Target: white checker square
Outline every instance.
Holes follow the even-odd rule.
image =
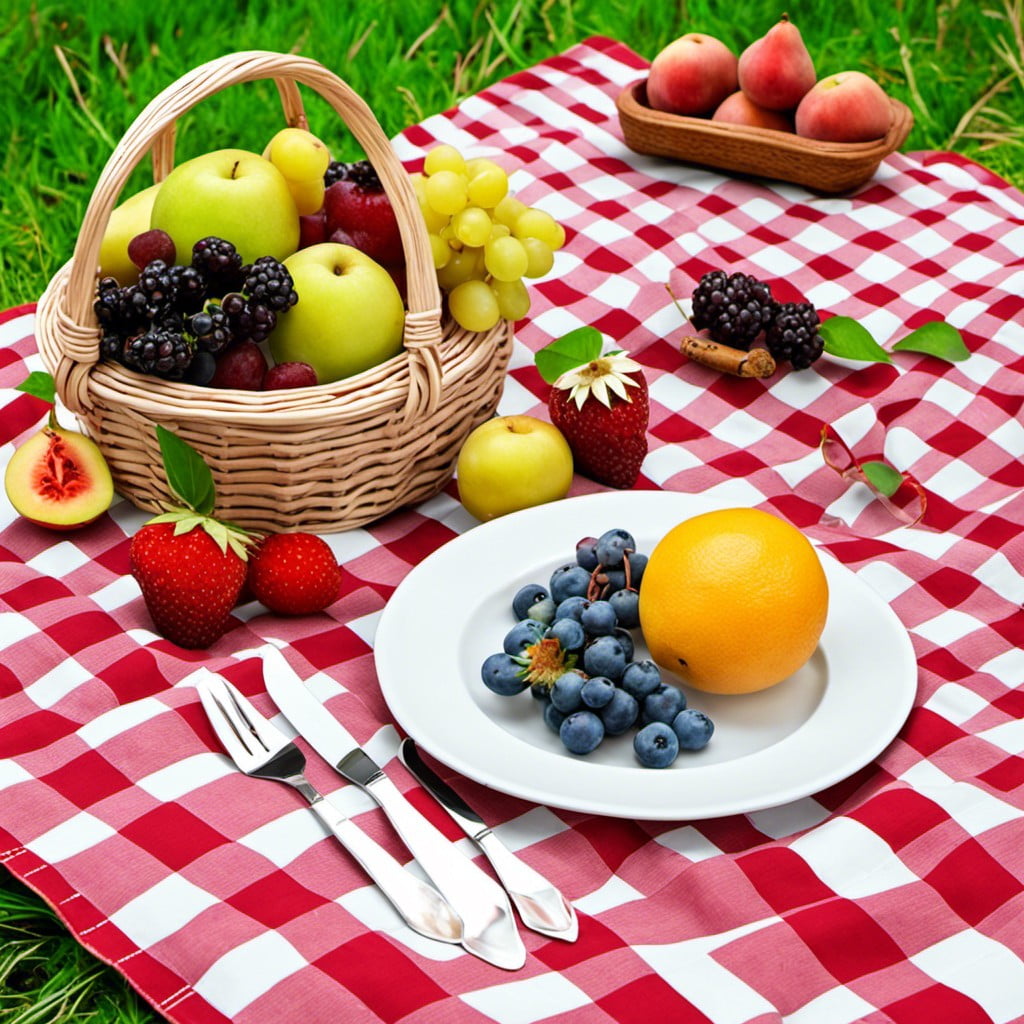
[[[16,612],[5,612],[0,615],[0,650],[6,649],[31,636],[35,636],[39,631],[38,627],[26,617]]]
[[[973,352],[967,360],[957,363],[957,370],[969,379],[980,385],[987,385],[993,377],[1005,370],[1005,364],[979,352]],[[1023,334],[1018,327],[1018,333]]]
[[[221,902],[218,897],[200,888],[176,872],[161,880],[110,915],[110,921],[137,945],[144,950],[172,935],[210,907]]]
[[[985,562],[975,570],[974,576],[990,589],[1015,606],[1024,605],[1024,577],[1005,556],[1001,551],[997,551]]]
[[[831,517],[850,527],[871,503],[875,500],[874,494],[868,486],[858,483],[854,483],[825,508],[825,518]]]
[[[946,315],[947,322],[956,328],[969,328],[975,320],[984,316],[988,313],[989,305],[978,300],[967,300],[951,308]]]
[[[110,739],[132,730],[138,726],[169,711],[167,706],[154,697],[147,698],[115,707],[82,726],[75,733],[94,750]]]
[[[897,598],[911,589],[916,585],[916,581],[907,576],[894,566],[879,559],[868,563],[861,568],[857,570],[857,576],[866,583],[890,604]]]
[[[46,548],[24,564],[44,575],[51,576],[58,579],[62,579],[83,565],[87,564],[90,560],[89,556],[70,541],[63,541]]]
[[[665,250],[657,250],[651,252],[634,265],[637,272],[644,280],[652,282],[667,281],[672,271],[676,269],[675,262]],[[678,329],[679,325],[678,313],[669,299],[665,308],[673,310],[676,318],[671,329]]]
[[[727,218],[715,217],[702,224],[698,229],[699,233],[710,241],[716,244],[728,243],[747,235],[748,231],[731,222]]]
[[[921,209],[930,210],[943,205],[945,197],[939,191],[924,185],[920,184],[901,190],[901,198],[908,203]]]
[[[14,760],[8,759],[2,759],[0,762],[0,792],[21,782],[25,781],[29,781],[34,778],[30,773]]]
[[[326,828],[307,807],[297,805],[295,809],[261,826],[238,840],[240,844],[262,856],[280,868],[284,868],[328,835]]]
[[[874,283],[885,283],[899,275],[903,270],[903,265],[884,253],[873,252],[857,268],[858,275]]]
[[[672,338],[680,328],[681,324],[679,311],[670,302],[641,320],[643,327],[649,334],[655,337]],[[664,267],[664,273],[659,273],[656,277],[666,280],[672,268],[670,264]],[[653,260],[649,259],[642,262],[648,265],[653,264]],[[638,269],[647,277],[647,273],[638,265]]]
[[[1002,447],[1007,453],[1018,458],[1024,455],[1024,426],[1017,419],[1008,419],[987,434],[990,440]]]
[[[554,169],[563,172],[574,171],[587,164],[586,158],[562,143],[553,142],[545,149],[545,162]],[[596,180],[605,181],[610,177],[606,175]],[[497,155],[497,161],[501,163],[501,158]],[[582,187],[586,188],[585,182]]]
[[[746,480],[737,478],[726,480],[707,489],[703,492],[710,501],[737,507],[760,505],[764,500],[764,495],[753,485]]]
[[[559,305],[539,312],[532,320],[533,326],[544,334],[552,338],[557,338],[579,327],[584,326],[584,322],[567,308]]]
[[[112,612],[130,603],[139,597],[139,587],[137,582],[130,574],[126,574],[112,581],[91,595],[91,599],[96,606],[108,612]]]
[[[978,694],[957,683],[945,683],[939,687],[925,703],[924,706],[954,724],[961,725],[988,707],[990,702]]]
[[[780,839],[819,825],[829,817],[830,811],[811,797],[807,797],[774,807],[748,814],[748,818],[757,830],[775,839]]]
[[[513,851],[519,851],[527,847],[543,841],[565,832],[568,828],[564,821],[545,807],[539,806],[521,815],[494,827],[493,831],[500,839],[504,845]]]
[[[714,436],[721,440],[732,444],[741,449],[749,446],[753,443],[762,439],[774,430],[772,426],[758,420],[742,409],[738,409],[726,417],[711,430]]]
[[[266,931],[233,949],[211,965],[192,987],[209,1003],[231,1020],[246,1007],[281,981],[304,967],[307,963],[294,946],[276,931]]]
[[[846,246],[846,240],[826,227],[823,222],[809,225],[791,238],[792,243],[803,248],[820,255],[834,252]]]
[[[634,300],[640,289],[639,284],[621,275],[611,275],[589,293],[592,297],[612,308],[628,308]]]
[[[95,675],[83,667],[73,658],[69,657],[23,689],[25,693],[39,708],[49,709],[82,684],[93,679]],[[138,590],[136,583],[136,595]]]
[[[867,402],[854,407],[849,411],[833,421],[834,429],[846,442],[851,448],[855,448],[867,435],[874,426],[877,420],[875,411]]]
[[[323,538],[330,547],[339,563],[350,561],[363,555],[375,549],[379,543],[366,529],[355,528],[336,533],[324,534]]]
[[[787,462],[778,464],[775,469],[778,474],[790,487],[795,489],[798,485],[821,469],[822,465],[821,455],[819,449],[814,449],[800,458]]]
[[[1024,1002],[1024,964],[1008,947],[971,928],[940,941],[908,958],[921,970],[940,983],[973,999],[988,1015],[994,1024],[1005,1024],[1017,1020]]]
[[[335,697],[348,692],[347,688],[341,683],[324,672],[317,672],[304,681],[304,684],[322,704]]]
[[[948,215],[947,219],[973,233],[984,234],[992,227],[1003,221],[977,203],[958,205],[955,210]]]
[[[918,879],[902,862],[887,843],[867,827],[851,818],[837,817],[791,842],[791,849],[804,859],[816,875],[839,896],[854,900],[916,883]]]
[[[785,206],[765,198],[759,196],[743,203],[739,206],[738,211],[748,217],[756,224],[764,225],[781,216],[785,213]]]
[[[984,625],[972,616],[954,609],[947,609],[935,617],[917,625],[912,631],[939,646],[947,646],[952,642],[960,639],[981,628]]]
[[[934,278],[929,278],[905,292],[902,297],[909,304],[922,309],[931,308],[939,297],[946,294],[947,289]]]
[[[136,786],[163,803],[174,802],[204,786],[233,773],[237,770],[227,756],[210,751],[176,761],[138,780]]]
[[[899,331],[902,336],[903,322],[901,318],[882,306],[863,315],[859,319],[862,326],[867,329],[877,343],[883,346]],[[902,369],[897,366],[898,370]]]
[[[977,282],[994,273],[1000,269],[1000,263],[980,253],[971,253],[961,261],[948,268],[948,272],[967,282]]]
[[[644,475],[661,486],[681,472],[698,467],[702,464],[699,458],[680,445],[666,444],[650,451],[644,459],[642,468]]]
[[[671,207],[665,205],[653,199],[648,199],[638,205],[630,208],[644,225],[658,225],[676,215],[676,211]]]
[[[664,846],[673,850],[693,862],[697,862],[719,856],[723,851],[715,845],[693,826],[686,825],[655,837],[655,841]]]
[[[1011,754],[1018,755],[1024,752],[1024,720],[1014,719],[978,733],[979,737],[997,746]]]
[[[574,1010],[591,1004],[591,999],[585,992],[559,973],[550,972],[519,981],[509,982],[462,994],[460,998],[480,1013],[499,1024],[533,1024],[538,1021],[555,1019]]]
[[[788,1013],[785,1018],[786,1024],[855,1024],[869,1019],[875,1008],[856,993],[845,986],[840,986],[826,991],[795,1011]]]
[[[820,309],[827,309],[837,307],[851,296],[850,290],[836,281],[825,280],[811,287],[806,294],[807,300]]]
[[[898,211],[891,209],[880,203],[862,203],[851,209],[850,215],[853,220],[864,228],[878,231],[882,231],[904,221],[905,217]]]
[[[959,538],[951,531],[939,531],[908,529],[901,525],[895,525],[893,530],[881,535],[882,539],[888,540],[901,548],[923,554],[936,560],[941,560],[948,551],[959,542]]]
[[[1024,816],[1024,812],[1016,808],[968,782],[955,780],[927,761],[920,761],[908,769],[900,778],[917,792],[938,804],[966,831],[973,836],[978,836],[996,827]]]
[[[793,409],[807,409],[834,386],[825,375],[814,373],[786,373],[772,383],[772,393],[775,398]],[[820,466],[820,455],[816,452]]]
[[[663,374],[650,384],[649,392],[651,400],[677,412],[677,414],[682,414],[688,406],[702,396],[706,395],[706,388],[692,384],[673,374]]]
[[[947,379],[938,379],[927,389],[922,397],[952,415],[957,416],[970,405],[975,398],[968,390]]]
[[[97,845],[116,834],[109,825],[85,811],[81,811],[65,821],[23,845],[49,864],[55,864],[75,856]]]
[[[931,258],[945,251],[951,247],[952,243],[930,227],[926,227],[904,240],[904,244],[918,256],[925,258]]]
[[[616,221],[608,219],[598,219],[587,225],[583,232],[587,239],[605,246],[611,247],[625,239],[632,237],[632,232]]]
[[[749,258],[751,262],[761,267],[770,275],[785,277],[795,274],[803,268],[802,263],[783,249],[775,246],[766,246],[750,254]]]
[[[987,478],[976,471],[964,461],[958,460],[948,464],[940,469],[929,478],[927,484],[929,490],[954,504],[987,482]]]
[[[597,916],[605,912],[644,898],[644,894],[627,883],[616,875],[612,875],[605,884],[592,892],[573,901],[573,905],[578,911],[591,916]]]

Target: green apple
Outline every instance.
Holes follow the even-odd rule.
[[[179,262],[188,263],[194,243],[210,235],[231,241],[247,264],[264,255],[283,260],[297,249],[299,240],[298,213],[286,180],[275,166],[258,154],[238,149],[224,149],[209,152],[178,165],[165,178],[156,197],[149,226],[166,231],[174,241]]]
[[[152,208],[161,184],[154,184],[123,201],[112,211],[102,238],[99,255],[100,277],[112,276],[123,286],[136,283],[139,271],[127,255],[128,244],[135,236],[149,230]]]
[[[549,422],[527,415],[512,415],[488,419],[469,434],[460,450],[456,468],[459,497],[466,509],[479,520],[486,521],[508,513],[563,498],[567,495],[573,479],[573,458],[568,444],[561,432]]]
[[[313,367],[321,384],[335,381],[364,371],[396,355],[402,350],[405,313],[403,300],[389,272],[374,260],[356,248],[338,243],[325,242],[301,249],[283,261],[292,278],[299,302],[281,316],[268,340],[275,362],[304,362]]]

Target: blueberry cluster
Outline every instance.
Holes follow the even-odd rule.
[[[232,243],[212,236],[195,243],[189,264],[176,264],[165,258],[152,258],[140,268],[138,282],[124,286],[110,276],[99,280],[94,308],[101,331],[100,354],[137,372],[197,384],[208,384],[213,378],[219,356],[236,343],[264,341],[276,325],[277,317],[298,302],[292,279],[284,265],[271,257],[262,257],[246,266]]]
[[[747,349],[763,334],[766,347],[776,361],[789,361],[795,370],[807,368],[822,355],[824,344],[819,331],[820,320],[815,307],[809,303],[780,303],[773,299],[769,285],[740,271],[730,275],[717,268],[704,274],[693,293],[691,323],[698,329],[706,328],[711,338],[722,344]]]
[[[635,659],[634,631],[639,627],[639,597],[647,556],[637,552],[634,538],[626,529],[617,528],[578,541],[574,560],[555,568],[546,586],[534,582],[518,588],[511,603],[515,624],[504,637],[503,650],[487,656],[481,668],[481,678],[490,691],[509,697],[530,689],[548,727],[557,733],[568,752],[583,756],[595,750],[607,737],[617,737],[636,729],[633,745],[637,760],[645,767],[663,768],[672,764],[681,750],[700,750],[708,743],[715,726],[705,714],[689,707],[682,689],[663,680],[658,666],[650,659]]]

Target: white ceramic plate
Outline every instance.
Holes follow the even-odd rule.
[[[376,666],[384,697],[400,725],[430,754],[470,779],[515,796],[559,808],[638,819],[673,820],[724,816],[783,804],[820,791],[861,769],[890,743],[909,714],[916,693],[917,667],[911,642],[902,624],[884,601],[852,572],[821,551],[830,590],[830,611],[818,649],[804,668],[773,688],[746,696],[715,696],[687,689],[689,704],[710,714],[717,729],[704,751],[681,754],[671,768],[656,770],[639,767],[632,750],[632,732],[607,740],[586,758],[570,755],[545,723],[529,691],[511,698],[494,695],[480,680],[480,666],[515,622],[510,603],[518,587],[534,581],[545,585],[556,566],[573,560],[577,540],[618,526],[630,531],[646,554],[669,529],[688,517],[722,505],[707,496],[655,491],[599,493],[540,506],[477,526],[437,550],[409,573],[384,608],[375,637]],[[647,656],[638,632],[636,658]]]

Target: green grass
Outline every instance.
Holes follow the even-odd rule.
[[[211,17],[209,5],[82,0],[70,4],[8,0],[0,14],[0,134],[4,143],[0,181],[0,308],[36,300],[51,276],[70,255],[89,196],[113,146],[146,102],[192,66],[230,51],[253,48],[301,52],[335,70],[369,102],[388,135],[595,33],[616,37],[647,57],[690,28],[716,35],[738,50],[772,25],[784,8],[800,28],[822,74],[855,67],[872,74],[913,110],[916,124],[905,149],[951,149],[974,158],[1024,189],[1024,0],[900,0],[890,5],[865,0],[725,3],[702,0],[674,4],[628,0],[499,0],[493,3],[453,0],[441,7],[426,0],[351,4],[222,0]],[[65,932],[48,907],[6,873],[0,871],[0,1018],[8,1024],[84,1022],[134,1024],[158,1019],[116,974],[98,963]],[[259,149],[281,122],[273,87],[250,86],[207,100],[180,124],[177,151],[182,158],[227,144]],[[333,115],[312,98],[308,105],[313,126],[344,159],[359,154]],[[148,183],[144,167],[129,182],[129,189]]]

